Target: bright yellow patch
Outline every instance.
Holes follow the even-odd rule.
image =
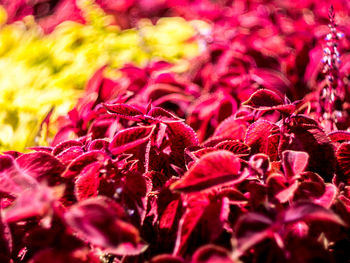
[[[59,25],[51,34],[44,35],[31,16],[27,17],[22,21],[9,25],[4,25],[6,18],[6,13],[0,7],[0,151],[7,150],[17,150],[21,151],[26,147],[34,145],[36,140],[45,143],[39,131],[39,125],[51,108],[55,106],[53,119],[65,114],[73,107],[78,98],[82,93],[85,83],[95,70],[108,63],[111,68],[119,68],[129,61],[139,65],[144,65],[152,59],[159,58],[174,62],[178,62],[182,59],[193,57],[198,54],[198,42],[188,40],[197,33],[191,24],[180,18],[162,18],[156,25],[152,25],[150,21],[146,20],[141,21],[138,29],[133,29],[121,31],[118,27],[109,25],[110,17],[90,1],[83,0],[79,3],[88,22],[84,25],[67,21]]]

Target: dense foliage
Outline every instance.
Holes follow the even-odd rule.
[[[1,199],[0,250],[1,262],[149,262],[153,263],[180,262],[348,262],[350,239],[350,162],[349,53],[350,38],[348,13],[350,9],[348,1],[333,1],[334,9],[325,1],[180,1],[182,5],[160,0],[153,5],[147,1],[120,1],[119,6],[108,0],[96,2],[112,15],[125,14],[125,26],[152,11],[153,20],[162,15],[181,15],[187,19],[204,18],[212,30],[197,29],[203,53],[180,67],[160,60],[141,67],[129,64],[122,67],[117,78],[110,77],[105,66],[100,67],[88,81],[83,96],[68,114],[57,119],[58,131],[48,146],[34,146],[28,154],[10,150],[0,156],[0,187]]]
[[[37,136],[37,143],[43,144],[46,136],[40,136],[39,132],[40,124],[52,108],[53,119],[60,115],[65,115],[74,105],[80,96],[88,78],[100,67],[107,63],[110,68],[119,68],[125,64],[133,62],[138,65],[144,65],[151,60],[160,58],[168,61],[177,62],[184,58],[194,57],[198,52],[198,44],[195,38],[195,27],[183,19],[177,18],[162,18],[154,26],[150,20],[138,20],[138,27],[122,31],[119,26],[114,25],[112,17],[108,16],[97,6],[81,3],[81,15],[86,20],[84,24],[78,22],[66,21],[60,24],[49,33],[45,35],[39,25],[30,17],[26,17],[21,21],[8,25],[3,25],[0,30],[0,150],[22,150],[26,147],[33,145]],[[2,12],[3,19],[7,13]],[[53,134],[57,129],[51,129]],[[12,5],[17,2],[11,1]]]

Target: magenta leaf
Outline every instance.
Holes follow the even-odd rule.
[[[173,227],[178,211],[179,203],[180,201],[176,199],[172,201],[168,204],[168,205],[163,212],[159,222],[159,228],[165,230],[169,230]]]
[[[84,251],[80,250],[79,253],[74,253],[74,251],[62,251],[62,249],[52,248],[47,248],[42,250],[41,250],[37,253],[36,253],[32,259],[30,259],[29,263],[44,263],[48,262],[53,263],[64,263],[64,262],[68,263],[72,262],[77,263],[100,263],[100,258],[95,255],[89,251]]]
[[[284,203],[288,201],[292,200],[293,197],[295,192],[298,187],[298,183],[296,180],[295,182],[285,189],[281,191],[275,196],[279,201],[279,202]]]
[[[165,123],[176,122],[180,122],[185,120],[179,118],[171,113],[159,107],[154,107],[148,112],[146,116],[149,117],[154,120],[157,121]]]
[[[265,89],[260,89],[252,94],[250,98],[242,104],[250,107],[256,110],[266,111],[271,110],[276,110],[282,113],[289,114],[293,113],[297,107],[293,104],[284,104],[283,100],[278,94],[271,90]]]
[[[274,106],[280,105],[284,103],[283,99],[276,93],[274,91],[266,89],[259,89],[251,95],[251,97],[246,101],[243,104],[251,107],[255,109],[259,109],[263,108],[265,109],[270,108]]]
[[[335,223],[341,225],[345,225],[344,221],[336,214],[331,210],[316,204],[308,202],[299,202],[287,209],[284,214],[283,219],[283,223],[293,223],[299,221],[315,221],[330,222]]]
[[[104,139],[96,139],[92,141],[88,144],[88,151],[97,150],[101,150],[106,151],[108,148],[110,142],[108,141],[110,140]]]
[[[173,255],[180,255],[184,253],[187,247],[190,240],[190,238],[196,227],[199,223],[201,218],[205,211],[206,206],[208,205],[208,201],[205,197],[201,196],[199,196],[195,203],[197,204],[192,207],[188,208],[182,217],[180,222],[179,223],[179,233],[178,233]]]
[[[155,129],[154,125],[150,126],[144,126],[129,128],[118,132],[115,136],[111,142],[109,146],[109,150],[115,155],[126,152],[127,151],[135,148],[145,143],[149,140]]]
[[[81,146],[72,146],[59,153],[56,157],[65,165],[69,165],[72,161],[73,160],[77,158],[81,155],[85,153],[84,152]]]
[[[250,125],[246,132],[245,140],[244,140],[247,145],[251,147],[252,154],[253,153],[263,153],[267,154],[268,153],[269,141],[269,135],[271,135],[272,131],[276,126],[272,123],[268,121],[264,120],[259,120]]]
[[[350,143],[342,143],[338,148],[336,152],[337,160],[339,167],[341,171],[345,176],[345,178],[349,178],[350,174]]]
[[[321,175],[326,181],[330,181],[334,174],[336,164],[336,160],[334,148],[331,142],[327,136],[320,128],[311,126],[307,127],[299,126],[291,127],[291,135],[284,139],[286,144],[280,150],[288,150],[301,151],[305,152],[309,155],[309,159],[307,169],[311,171],[315,172]]]
[[[211,244],[200,247],[200,248],[195,252],[192,258],[191,262],[196,263],[208,263],[212,262],[223,263],[234,263],[234,262],[230,257],[230,252],[222,247]]]
[[[242,216],[237,223],[236,227],[235,236],[235,240],[237,245],[236,252],[238,255],[242,254],[250,248],[255,245],[267,238],[273,237],[273,231],[271,227],[275,223],[270,218],[260,213],[251,212]]]
[[[112,113],[119,117],[131,120],[137,121],[142,119],[144,114],[145,113],[136,107],[131,105],[119,103],[115,104],[103,104],[103,105],[107,110],[110,113]]]
[[[221,142],[215,145],[215,148],[220,149],[227,150],[232,152],[238,156],[245,156],[249,155],[250,151],[250,147],[247,145],[237,140],[226,140]]]
[[[184,192],[193,192],[205,190],[214,187],[227,183],[237,183],[243,179],[239,172],[240,168],[240,162],[239,158],[232,153],[228,151],[224,150],[220,150],[208,153],[201,157],[186,173],[183,178],[173,184],[171,187],[172,190]]]
[[[11,156],[7,155],[0,155],[0,192],[7,193],[11,195],[16,196],[26,189],[29,189],[37,186],[38,182],[32,177],[23,172],[19,167],[16,162]]]
[[[180,257],[170,255],[166,254],[162,254],[154,257],[150,260],[150,263],[185,263],[185,261]]]
[[[251,75],[252,79],[254,80],[261,85],[269,89],[282,92],[284,93],[290,84],[289,80],[284,76],[281,72],[266,68],[254,68]]]
[[[74,146],[78,146],[82,147],[83,145],[80,141],[76,140],[66,140],[68,141],[64,141],[55,146],[52,151],[52,154],[56,156],[58,155],[69,148]]]
[[[75,182],[75,195],[78,201],[81,201],[87,199],[91,197],[97,196],[100,178],[99,177],[99,169],[101,168],[101,164],[99,162],[95,162],[86,166],[80,173]]]
[[[66,170],[62,175],[63,177],[68,178],[72,178],[77,176],[84,168],[85,167],[90,164],[97,161],[102,163],[109,158],[106,153],[103,152],[98,150],[94,150],[96,151],[91,151],[83,154],[79,156],[70,163]]]
[[[63,172],[65,168],[61,161],[60,161],[55,157],[48,153],[44,152],[35,152],[21,155],[20,157],[16,159],[17,164],[18,164],[23,172],[35,178],[40,181],[40,180],[44,180],[53,181],[54,178],[60,176],[62,172]]]
[[[248,126],[247,122],[241,119],[237,119],[233,116],[230,116],[219,124],[216,129],[213,135],[213,137],[217,137],[226,138],[232,139],[243,140]]]
[[[143,242],[136,227],[126,221],[125,222],[126,216],[124,210],[119,204],[105,197],[97,197],[85,200],[73,206],[65,213],[64,217],[66,222],[76,233],[79,237],[94,245],[99,246],[107,252],[122,255],[134,255],[142,252],[148,247]]]
[[[8,207],[5,211],[4,216],[4,221],[8,223],[13,222],[24,220],[31,217],[38,216],[43,216],[47,214],[51,208],[52,204],[56,199],[54,189],[48,188],[50,187],[41,186],[39,187],[29,188],[21,192],[21,193],[17,198],[12,206]]]
[[[342,131],[338,130],[340,131],[334,131],[328,134],[328,136],[332,142],[349,141],[350,141],[350,132],[346,131]]]
[[[36,151],[39,152],[37,151],[43,152],[52,153],[53,149],[53,147],[49,146],[34,146],[26,148],[30,150]]]
[[[329,209],[334,203],[336,197],[338,193],[338,190],[336,186],[332,184],[326,184],[324,194],[320,197],[316,199],[315,200],[314,202],[324,207]]]
[[[288,178],[291,178],[303,172],[306,167],[308,163],[309,156],[306,152],[302,152],[294,151],[287,150],[282,153],[282,163],[284,170],[285,173]]]

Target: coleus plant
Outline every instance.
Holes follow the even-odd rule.
[[[275,32],[289,32],[286,24],[274,25],[270,17],[287,23],[289,17],[281,15],[273,1],[265,8],[252,0],[250,14],[245,13],[222,24],[221,16],[217,16],[211,42],[206,39],[206,50],[202,57],[193,61],[185,73],[176,73],[171,64],[159,61],[142,68],[131,65],[123,66],[119,80],[111,79],[104,75],[104,67],[97,71],[87,84],[85,95],[68,115],[59,120],[60,129],[50,146],[34,146],[29,153],[9,151],[0,156],[0,187],[1,199],[0,250],[2,262],[270,262],[349,262],[350,193],[349,188],[350,146],[350,134],[347,130],[326,131],[316,101],[322,93],[321,68],[316,65],[312,45],[315,39],[301,38],[308,44],[300,47],[300,31],[282,36]],[[275,49],[262,43],[266,39],[258,22],[271,26],[270,44],[286,42]],[[294,26],[307,25],[313,29],[311,17],[304,13]],[[318,14],[321,10],[308,8],[314,1],[296,2]],[[236,32],[229,31],[225,26],[239,24]],[[237,5],[235,10],[222,8],[226,11],[239,12]],[[340,125],[349,127],[345,118]],[[215,7],[230,5],[224,1]],[[288,50],[295,50],[294,55],[288,55]],[[346,103],[347,93],[341,99]],[[286,1],[288,8],[294,3]],[[303,55],[310,53],[307,61]]]

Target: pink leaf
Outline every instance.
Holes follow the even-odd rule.
[[[151,126],[143,126],[130,128],[119,131],[115,136],[111,142],[109,148],[110,151],[115,155],[126,152],[127,151],[135,148],[147,142],[150,138],[153,133],[155,126],[153,125]]]
[[[124,210],[120,205],[105,197],[97,197],[82,201],[74,205],[65,213],[64,217],[66,222],[78,235],[78,236],[94,245],[99,246],[107,252],[122,255],[129,255],[138,254],[145,250],[147,247],[142,241],[137,228],[125,221],[125,215]]]
[[[329,132],[328,136],[332,142],[346,141],[350,141],[350,132],[344,131],[334,131],[330,133]]]
[[[183,178],[171,185],[171,189],[173,190],[185,192],[193,192],[205,190],[214,187],[227,183],[236,183],[242,180],[240,173],[239,175],[240,166],[240,162],[239,158],[232,153],[228,151],[224,150],[219,150],[217,151],[208,153],[196,162],[184,176]]]
[[[32,217],[37,216],[43,216],[48,213],[51,208],[52,203],[55,199],[55,197],[53,189],[43,186],[38,187],[30,188],[25,190],[18,196],[13,205],[9,207],[5,210],[4,219],[7,223],[19,221]]]
[[[0,192],[7,193],[16,196],[26,189],[35,187],[39,184],[34,178],[22,172],[15,160],[11,156],[7,155],[0,155]]]
[[[339,166],[340,169],[345,176],[345,178],[349,178],[350,176],[350,143],[345,142],[347,143],[342,143],[338,148],[336,152],[337,159]]]
[[[200,196],[196,201],[198,202],[197,204],[192,207],[188,208],[182,217],[179,223],[179,228],[176,242],[173,255],[180,255],[184,253],[188,245],[189,240],[191,235],[195,229],[201,218],[204,212],[207,205],[208,205],[208,201],[207,199]]]
[[[251,147],[252,153],[263,153],[267,154],[268,152],[268,144],[269,136],[275,126],[274,124],[268,121],[264,120],[259,120],[251,124],[247,130],[245,138],[245,143],[249,146]]]
[[[236,225],[235,234],[235,239],[237,248],[235,253],[239,255],[243,254],[246,251],[253,246],[257,244],[267,238],[271,237],[273,233],[271,226],[275,223],[271,219],[262,214],[252,212],[242,215]]]
[[[276,196],[276,198],[280,201],[278,202],[284,203],[293,199],[294,193],[298,187],[299,184],[296,180],[295,182],[285,189],[279,192]]]
[[[180,257],[165,254],[161,254],[156,256],[151,259],[150,263],[185,263],[185,261]]]
[[[82,147],[78,146],[73,146],[69,148],[68,148],[61,152],[56,156],[64,165],[69,165],[72,161],[73,160],[77,158],[81,155],[84,154]]]
[[[107,110],[110,113],[112,113],[119,117],[131,120],[137,121],[142,119],[144,114],[143,112],[136,107],[131,105],[119,103],[115,104],[103,104],[103,105]]]
[[[220,263],[234,263],[234,262],[230,257],[230,252],[222,247],[216,245],[210,244],[201,247],[195,252],[192,258],[192,263],[209,263],[213,262]]]
[[[331,210],[316,204],[307,202],[299,202],[286,210],[284,214],[283,221],[285,223],[293,223],[299,221],[317,221],[330,222],[335,223],[341,225],[346,225],[341,218]]]
[[[179,118],[173,114],[159,107],[154,107],[156,108],[152,108],[146,115],[157,121],[165,123],[176,122],[180,122],[185,120]]]
[[[97,162],[94,162],[84,168],[80,173],[75,182],[75,190],[74,190],[77,200],[80,201],[87,199],[87,198],[97,196],[100,178],[99,177],[99,169],[101,168],[101,164]]]
[[[237,119],[233,116],[230,116],[220,123],[217,127],[213,135],[213,137],[217,137],[219,136],[225,138],[235,139],[239,140],[243,140],[248,126],[247,122],[241,119]]]
[[[20,157],[16,159],[17,164],[20,166],[23,172],[35,178],[39,181],[45,179],[51,181],[53,180],[55,176],[59,176],[63,172],[65,168],[63,164],[55,157],[48,153],[44,152],[35,152],[21,155]]]
[[[76,140],[66,140],[68,141],[64,141],[55,146],[52,152],[52,154],[56,156],[67,149],[74,146],[78,146],[82,147],[83,145],[80,141]]]
[[[314,202],[324,207],[329,209],[334,203],[334,201],[338,193],[338,190],[336,186],[332,184],[326,184],[325,189],[325,191],[323,195],[315,200]]]
[[[97,161],[99,162],[103,162],[107,159],[110,158],[105,153],[101,151],[95,150],[96,151],[91,151],[83,154],[78,157],[71,162],[62,176],[66,178],[72,178],[78,175],[84,168],[85,167],[90,164]]]
[[[242,104],[246,105],[251,107],[255,109],[268,108],[270,108],[274,106],[280,105],[284,103],[283,99],[276,93],[274,91],[266,89],[260,89],[253,93],[249,99]]]
[[[237,140],[225,140],[215,145],[215,148],[220,149],[227,150],[232,152],[238,156],[245,156],[249,155],[250,151],[250,147],[247,145]]]
[[[288,178],[291,178],[303,172],[306,167],[308,163],[309,155],[305,152],[293,151],[287,150],[282,153],[282,163],[284,170],[285,173]]]

